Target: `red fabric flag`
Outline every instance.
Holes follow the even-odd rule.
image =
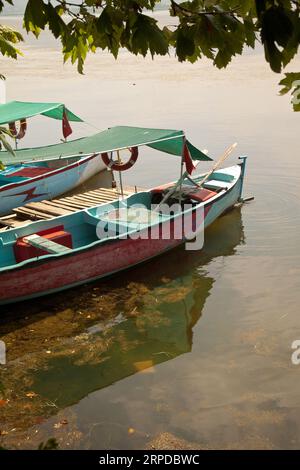
[[[186,142],[185,141],[184,148],[184,159],[186,167],[187,172],[190,174],[192,174],[193,170],[195,169],[190,153]]]
[[[73,132],[69,122],[68,119],[65,109],[63,113],[62,127],[63,135],[65,139]]]

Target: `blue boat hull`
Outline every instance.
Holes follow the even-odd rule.
[[[49,171],[43,166],[39,166],[39,162],[34,162],[30,165],[28,164],[21,166],[22,172],[17,166],[7,168],[5,172],[0,172],[0,215],[5,215],[11,212],[14,208],[22,206],[30,202],[37,202],[43,200],[50,200],[71,190],[82,184],[99,172],[104,170],[105,166],[100,156],[97,154],[86,157],[81,157],[76,161],[69,164],[65,163],[59,168],[52,170],[51,165],[61,161],[57,159],[49,161]],[[42,174],[31,178],[25,178],[21,176],[15,176],[29,171],[36,168],[39,173],[39,167]]]

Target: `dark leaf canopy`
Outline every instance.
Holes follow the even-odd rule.
[[[274,72],[280,73],[297,54],[300,40],[300,0],[194,0],[182,2],[170,0],[170,25],[164,27],[159,24],[152,13],[160,0],[63,0],[27,0],[24,21],[24,28],[38,37],[43,29],[49,28],[53,35],[61,41],[64,60],[76,63],[79,72],[83,73],[84,64],[87,54],[98,49],[108,50],[116,59],[121,48],[125,48],[133,54],[145,56],[150,53],[152,57],[156,55],[165,55],[174,49],[179,61],[187,61],[194,62],[203,57],[210,59],[217,68],[224,68],[229,64],[234,56],[242,54],[246,47],[254,48],[257,42],[261,42],[264,49],[265,58]],[[18,33],[2,26],[0,30],[0,50],[2,54],[15,58],[20,54],[15,45],[22,40],[22,36]],[[285,90],[297,92],[298,86],[289,82],[294,74],[288,74],[281,82]],[[13,0],[0,0],[0,12],[6,3],[13,4]],[[298,105],[294,104],[294,109],[298,111]]]

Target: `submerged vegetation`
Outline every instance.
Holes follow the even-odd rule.
[[[152,331],[157,331],[158,338],[172,327],[172,322],[166,313],[160,308],[161,304],[175,305],[185,299],[192,292],[192,286],[179,288],[166,278],[164,282],[168,289],[166,298],[166,288],[157,288],[152,293],[146,285],[139,283],[131,283],[124,289],[92,288],[90,295],[83,294],[83,288],[74,301],[69,294],[67,299],[52,307],[53,313],[41,310],[31,317],[24,317],[0,326],[1,336],[8,348],[9,371],[5,367],[0,369],[0,445],[9,448],[36,448],[52,434],[59,448],[70,448],[79,446],[84,437],[80,429],[75,412],[68,407],[95,389],[104,387],[122,378],[174,357],[189,348],[189,342],[184,336],[181,342],[183,346],[171,345],[177,336],[172,334],[172,341],[167,352],[163,351],[163,344],[157,340],[157,345],[147,345],[147,336]],[[57,372],[68,367],[68,390],[60,386],[60,379],[53,376],[52,369]],[[76,377],[85,367],[90,379],[86,383],[78,384]],[[121,352],[123,365],[122,371],[117,367]],[[177,334],[183,335],[185,330],[179,330]],[[46,390],[43,382],[47,382]]]

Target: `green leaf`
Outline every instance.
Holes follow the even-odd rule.
[[[157,26],[157,22],[154,19],[142,14],[137,14],[132,30],[133,30],[131,41],[131,48],[133,53],[137,54],[139,53],[145,56],[149,50],[153,58],[154,54],[165,55],[168,51],[168,42],[162,30]]]
[[[21,52],[11,44],[7,41],[5,39],[1,34],[0,36],[0,51],[2,55],[8,56],[12,58],[17,59],[17,56],[22,54],[21,53]]]
[[[283,87],[280,91],[280,95],[282,95],[286,94],[290,92],[292,93],[292,97],[291,102],[293,106],[294,111],[300,111],[300,71],[299,73],[291,72],[292,73],[287,73],[285,74],[285,78],[280,81],[279,85]]]
[[[180,61],[184,61],[187,57],[192,56],[194,55],[195,51],[195,44],[193,40],[190,36],[187,28],[180,27],[177,31],[176,42],[176,53],[179,60]]]
[[[13,0],[4,0],[0,0],[0,12],[1,12],[4,6],[4,1],[7,3],[10,3],[8,4],[13,5]]]
[[[239,14],[243,16],[247,16],[248,14],[252,14],[254,15],[256,11],[256,4],[255,0],[242,0],[238,5],[238,2],[235,2],[236,8]]]
[[[285,74],[285,78],[280,81],[279,84],[279,85],[283,87],[281,91],[280,89],[280,94],[283,95],[289,92],[294,88],[294,84],[295,82],[300,80],[300,73],[290,72],[292,73],[287,73]]]
[[[280,47],[285,48],[293,36],[293,23],[282,6],[272,6],[272,7],[264,11],[261,17],[261,37],[265,52],[265,58],[270,65],[272,70],[277,73],[281,72],[284,59],[283,52],[278,48]]]
[[[121,37],[124,28],[122,16],[120,12],[109,6],[104,8],[101,14],[96,22],[96,35],[94,32],[93,43],[96,47],[100,47],[103,49],[107,48],[113,54],[115,58],[117,57],[120,45]]]
[[[14,30],[8,26],[0,25],[0,34],[8,41],[15,44],[20,42],[23,41],[23,37],[22,36],[18,31]]]
[[[244,20],[244,24],[245,40],[246,45],[254,49],[256,40],[255,26],[253,22],[250,18],[246,17]]]
[[[6,26],[0,25],[0,51],[3,55],[16,59],[18,55],[22,55],[22,53],[14,45],[20,42],[24,40],[23,39],[22,35],[18,32]]]
[[[59,9],[58,8],[54,8],[50,2],[46,7],[45,12],[48,16],[47,20],[49,25],[49,28],[53,34],[55,38],[59,38],[62,35],[67,32],[66,24],[64,22],[61,17],[59,13]]]
[[[31,31],[38,38],[41,29],[44,29],[48,21],[47,10],[47,5],[41,0],[28,0],[25,11],[24,16],[24,27],[26,28],[27,32]]]

